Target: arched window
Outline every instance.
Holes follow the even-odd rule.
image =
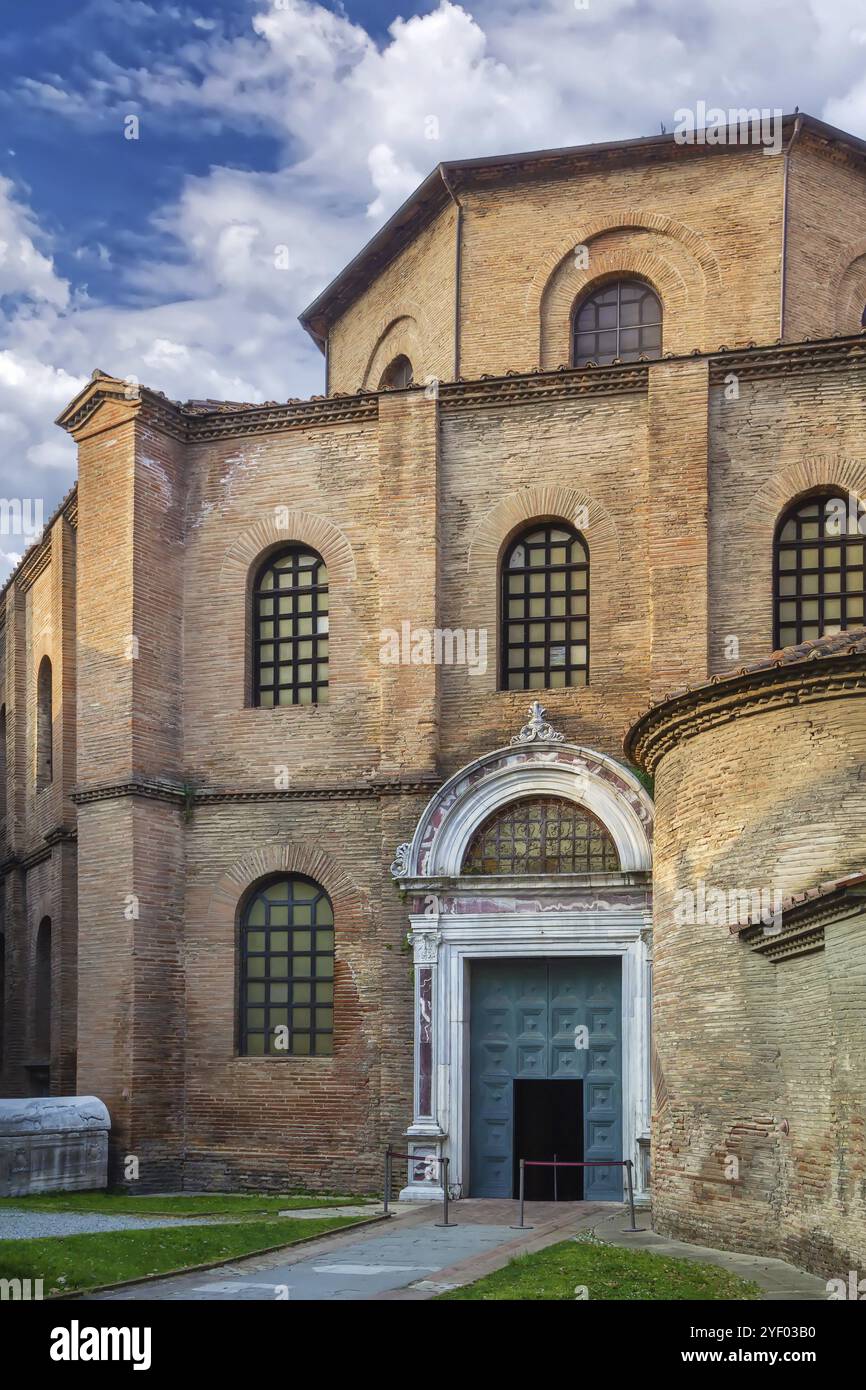
[[[51,919],[46,916],[41,921],[37,933],[35,954],[34,1009],[34,1046],[40,1061],[49,1062],[51,1053]]]
[[[51,783],[53,775],[53,709],[52,668],[50,659],[45,655],[39,666],[37,680],[36,760],[36,786],[38,790]]]
[[[857,503],[838,491],[826,491],[794,502],[782,515],[777,526],[774,547],[774,645],[777,649],[864,624],[864,546],[866,538],[859,532]]]
[[[254,703],[265,707],[326,703],[328,696],[328,576],[325,564],[318,552],[294,543],[271,556],[257,574],[253,596],[254,645]]]
[[[502,567],[501,622],[501,684],[503,689],[537,689],[584,685],[589,681],[589,551],[580,533],[565,524],[556,522],[530,527],[512,542],[505,554]]]
[[[273,880],[255,891],[243,911],[240,930],[240,1009],[239,1052],[244,1055],[330,1055],[333,1050],[334,928],[332,906],[326,893],[317,883],[300,875]]]
[[[518,800],[492,815],[476,832],[467,850],[461,874],[538,874],[618,872],[620,867],[619,857],[611,835],[599,820],[583,807],[565,799],[553,797],[532,797]]]
[[[599,365],[608,364],[615,360],[633,361],[642,355],[654,357],[660,356],[662,341],[662,307],[659,299],[649,285],[640,280],[624,279],[604,284],[577,302],[573,315],[573,364],[578,368],[592,361]]]
[[[387,366],[380,379],[378,389],[382,389],[386,387],[397,388],[404,388],[412,385],[414,376],[412,364],[408,357],[403,354],[399,354]]]

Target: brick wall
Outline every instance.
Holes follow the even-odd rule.
[[[739,717],[684,739],[660,760],[656,773],[656,823],[654,853],[654,1022],[656,1093],[653,1126],[653,1222],[661,1232],[710,1245],[773,1254],[831,1277],[843,1277],[866,1261],[866,1205],[863,1198],[866,1046],[862,918],[827,924],[824,952],[774,963],[729,932],[727,925],[677,923],[678,890],[695,891],[701,879],[710,888],[796,892],[850,872],[866,860],[866,810],[862,777],[866,759],[866,724],[859,698],[794,705]],[[738,1181],[730,1181],[725,1167],[732,1157],[739,1163]]]
[[[465,377],[556,367],[570,358],[569,328],[572,306],[584,287],[604,276],[631,274],[647,279],[658,289],[665,311],[664,350],[678,355],[751,341],[772,342],[779,336],[784,159],[747,147],[722,152],[672,146],[667,157],[576,161],[572,172],[532,179],[518,174],[459,191],[462,208],[459,332],[459,374]],[[454,378],[454,267],[456,210],[450,205],[406,246],[336,318],[329,332],[329,391],[352,391],[363,385],[375,390],[382,369],[397,352],[408,352],[420,379],[429,374],[448,380]],[[588,266],[574,262],[575,246],[587,247]],[[388,329],[395,336],[384,350],[381,339]]]
[[[757,152],[700,152],[464,190],[461,350],[464,383],[443,387],[438,399],[410,390],[259,414],[196,416],[150,394],[126,400],[120,383],[96,379],[66,420],[79,442],[78,540],[65,513],[4,593],[8,784],[2,902],[7,950],[7,1091],[26,1089],[34,933],[43,914],[55,917],[53,1085],[99,1093],[113,1114],[113,1175],[134,1155],[142,1184],[374,1186],[384,1142],[398,1140],[411,1114],[411,973],[403,942],[409,921],[387,869],[438,781],[513,736],[533,695],[498,691],[499,559],[508,540],[527,522],[554,518],[578,523],[590,548],[590,686],[541,692],[550,719],[571,740],[618,756],[620,732],[651,698],[729,667],[724,639],[738,635],[737,665],[770,648],[772,526],[784,502],[822,481],[866,489],[860,358],[731,353],[711,363],[689,352],[779,336],[782,161]],[[681,1100],[662,1123],[661,1209],[685,1224],[686,1196],[695,1198],[695,1232],[716,1222],[709,1172],[740,1125],[756,1186],[741,1208],[754,1224],[784,1156],[766,1117],[792,1105],[798,1062],[782,1016],[778,969],[727,941],[679,939],[660,908],[657,1032]],[[670,756],[662,773],[661,904],[683,873],[777,873],[796,887],[851,866],[862,824],[855,702],[828,722],[744,721],[749,780],[736,735],[708,735]],[[319,878],[336,903],[338,1004],[334,1058],[256,1061],[235,1055],[237,913],[247,888],[265,873],[295,869]],[[452,376],[456,210],[449,206],[358,298],[330,334],[331,392],[353,391],[417,332],[421,375]],[[252,707],[249,632],[251,578],[266,554],[291,540],[315,547],[328,563],[332,618],[329,702],[268,711]],[[686,356],[631,368],[480,381],[481,374],[556,365],[567,355],[568,313],[580,286],[569,255],[578,240],[590,245],[590,272],[657,275],[666,307],[665,349]],[[381,630],[404,623],[486,633],[486,667],[381,664]],[[855,939],[838,933],[818,963],[786,964],[815,1029],[853,1027],[843,988]],[[791,325],[804,332],[810,281],[803,239],[816,237],[813,154],[803,147],[789,217]],[[33,791],[35,680],[40,654],[49,650],[54,671],[55,781]],[[813,1054],[816,1126],[842,1125],[845,1113]],[[678,1064],[708,1031],[720,1043],[700,1084]],[[851,252],[852,229],[834,225],[826,278]],[[792,1177],[785,1239],[809,1240]],[[856,291],[856,279],[815,296],[816,314]],[[818,765],[835,781],[818,832],[807,817],[822,806]],[[723,1100],[718,1115],[701,1109],[714,1086]],[[77,823],[81,862],[76,890],[73,830]],[[849,223],[860,184],[840,204]],[[729,369],[738,377],[734,400],[723,393]],[[834,164],[828,187],[850,177]]]
[[[866,237],[862,234],[866,208],[866,174],[854,159],[838,146],[831,152],[807,135],[797,139],[790,156],[788,203],[787,255],[784,338],[791,341],[860,331],[866,299]]]
[[[429,376],[450,380],[454,375],[455,269],[456,208],[449,206],[404,249],[376,278],[335,323],[329,335],[328,367],[330,392],[353,392],[362,387],[376,390],[382,373],[394,356],[403,353],[412,361],[416,380],[423,381]]]
[[[764,656],[773,643],[772,561],[773,538],[779,515],[795,497],[816,487],[831,485],[857,497],[866,496],[866,452],[863,448],[866,414],[860,367],[849,365],[830,372],[770,370],[745,362],[732,362],[730,369],[715,370],[710,403],[709,515],[710,519],[710,665],[713,672],[724,673]]]
[[[6,1095],[40,1093],[44,1066],[50,1066],[50,1090],[57,1095],[74,1090],[76,1038],[75,1009],[77,963],[75,813],[71,798],[75,777],[75,555],[74,508],[64,508],[52,522],[39,545],[33,547],[3,596],[4,619],[0,703],[5,709],[6,818],[0,860],[0,930],[4,934],[6,991],[5,1032],[0,1088]],[[43,658],[51,663],[51,780],[37,779],[38,675]],[[37,1018],[36,941],[40,923],[47,918],[51,924],[51,972],[49,1046],[43,1044],[44,1029]]]

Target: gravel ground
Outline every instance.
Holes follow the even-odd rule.
[[[0,1211],[0,1239],[22,1239],[73,1235],[86,1233],[195,1225],[213,1223],[218,1219],[213,1217],[145,1217],[130,1215],[109,1215],[98,1213],[42,1212],[3,1207]]]

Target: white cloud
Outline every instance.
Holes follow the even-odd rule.
[[[62,308],[69,302],[69,285],[57,275],[51,258],[38,249],[37,242],[42,238],[35,218],[29,209],[17,196],[11,180],[0,176],[0,296],[18,296],[35,301],[40,301]]]
[[[570,0],[477,0],[471,10],[444,0],[424,15],[395,20],[381,45],[342,12],[304,0],[251,4],[251,25],[244,37],[229,36],[219,20],[186,7],[157,7],[138,2],[127,7],[142,34],[170,34],[182,24],[184,40],[150,50],[143,40],[139,66],[124,69],[106,52],[92,52],[84,81],[38,71],[18,88],[16,99],[85,131],[102,129],[132,110],[183,138],[195,129],[262,130],[278,138],[283,151],[278,169],[259,172],[220,167],[188,179],[154,223],[175,245],[172,257],[127,262],[97,241],[80,256],[109,264],[129,305],[95,304],[71,292],[51,262],[51,246],[19,191],[0,179],[0,291],[14,307],[0,333],[0,449],[11,477],[59,495],[72,476],[72,448],[50,422],[95,367],[135,377],[173,396],[280,399],[322,390],[322,361],[295,322],[297,313],[353,254],[439,160],[653,133],[683,104],[799,107],[866,135],[863,0],[807,0],[792,9],[789,0],[727,0],[726,5],[695,7],[673,0],[590,0],[585,10]],[[91,0],[91,16],[115,14],[108,0]]]

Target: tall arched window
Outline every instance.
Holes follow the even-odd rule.
[[[662,341],[662,307],[658,297],[647,283],[633,279],[623,279],[613,282],[607,282],[577,302],[573,315],[573,364],[579,368],[592,361],[599,365],[608,364],[617,359],[626,362],[635,360],[642,355],[654,357],[660,356]]]
[[[36,758],[36,785],[38,790],[51,783],[53,775],[53,707],[52,668],[50,659],[44,655],[39,667],[37,681]]]
[[[299,875],[276,879],[256,889],[244,908],[240,926],[240,949],[239,1050],[242,1055],[330,1055],[333,1050],[334,924],[331,902],[323,889],[312,880]]]
[[[860,627],[864,621],[864,546],[866,540],[859,530],[857,504],[842,493],[830,490],[794,502],[782,515],[777,525],[774,546],[774,646],[778,649],[846,629]]]
[[[318,552],[294,543],[272,555],[257,573],[253,595],[254,651],[254,704],[267,707],[326,703],[328,696],[328,576],[325,564]]]
[[[620,860],[613,839],[603,824],[584,807],[562,798],[538,796],[517,800],[490,816],[475,834],[467,850],[461,870],[461,874],[533,874],[619,872]]]
[[[51,1052],[51,920],[47,915],[41,921],[37,933],[34,966],[35,966],[34,997],[34,1046],[40,1061],[49,1061]]]
[[[399,354],[387,366],[380,379],[378,389],[382,389],[386,387],[397,388],[404,388],[410,386],[413,382],[414,375],[412,363],[405,354]]]
[[[577,531],[563,523],[555,522],[530,527],[511,542],[503,558],[501,605],[501,684],[503,689],[536,689],[586,685],[589,671],[589,552],[585,541]]]

